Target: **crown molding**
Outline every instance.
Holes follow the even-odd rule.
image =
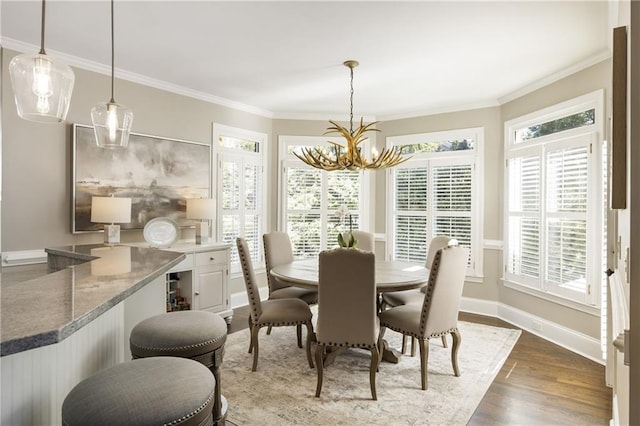
[[[499,98],[498,99],[499,104],[502,105],[534,91],[542,88],[580,71],[597,64],[612,57],[611,52],[607,49],[604,50],[586,59],[560,71],[552,74],[537,81],[514,91]]]
[[[488,100],[474,103],[402,113],[377,116],[371,115],[363,117],[366,122],[379,121],[391,121],[433,115],[500,106],[580,71],[611,58],[611,53],[607,48],[603,51],[571,66],[507,94],[494,100]],[[331,114],[274,112],[187,88],[139,74],[116,68],[114,73],[118,78],[173,93],[238,110],[273,119],[325,121],[329,120],[340,121],[349,121],[348,115],[342,114]],[[110,66],[53,50],[47,49],[48,53],[72,66],[105,75],[110,75],[111,71]],[[0,44],[5,48],[22,52],[37,52],[40,47],[13,39],[0,37]]]
[[[274,118],[273,112],[227,99],[208,94],[135,73],[117,68],[114,69],[115,76],[120,79],[140,84],[173,93],[215,104],[269,118]],[[53,56],[71,66],[93,72],[110,76],[111,74],[111,67],[106,65],[54,50],[47,49],[47,54]],[[31,44],[8,38],[0,38],[0,43],[3,47],[20,52],[39,52],[39,47]]]

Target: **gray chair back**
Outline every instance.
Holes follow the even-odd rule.
[[[439,336],[443,333],[457,328],[458,314],[465,279],[467,262],[469,250],[465,247],[455,246],[450,246],[436,251],[431,269],[422,310],[420,326],[420,334],[425,337],[434,336]]]
[[[338,248],[332,250],[322,251],[319,257],[318,317],[316,331],[317,339],[319,344],[329,344],[333,346],[350,346],[370,348],[376,344],[379,331],[379,322],[377,316],[375,278],[375,256],[372,252],[351,248]]]
[[[262,312],[260,296],[249,250],[246,240],[241,237],[236,237],[236,243],[244,278],[247,295],[252,318],[254,324],[258,322]]]
[[[281,288],[288,287],[289,285],[278,280],[270,275],[270,270],[275,267],[283,264],[292,262],[294,259],[291,241],[289,235],[285,232],[274,231],[274,232],[264,234],[263,239],[265,259],[269,292],[270,293]]]
[[[437,251],[450,245],[458,245],[458,241],[446,235],[440,235],[433,238],[430,242],[428,250],[425,264],[426,268],[430,269]]]
[[[353,230],[352,233],[356,241],[357,239],[357,248],[361,250],[373,252],[375,251],[375,243],[374,234],[370,232],[359,230]],[[345,242],[348,238],[348,232],[343,233],[343,238],[345,238]]]
[[[436,252],[441,249],[450,246],[457,246],[458,242],[457,240],[445,235],[439,235],[432,239],[429,245],[425,266],[426,268],[430,269],[432,265]],[[425,293],[427,287],[420,288],[421,293]]]

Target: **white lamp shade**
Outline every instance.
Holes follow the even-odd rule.
[[[92,197],[91,216],[91,222],[100,223],[131,223],[131,198],[113,197],[97,197]]]
[[[202,219],[200,220],[214,219],[215,217],[216,209],[215,200],[207,198],[196,198],[192,199],[186,199],[186,215],[187,219]]]
[[[9,70],[18,114],[21,118],[32,121],[44,123],[58,123],[65,120],[69,107],[75,79],[72,69],[67,65],[47,55],[38,53],[39,54],[24,54],[13,57],[9,65]]]
[[[114,149],[123,148],[127,147],[132,126],[133,118],[133,113],[131,109],[123,105],[118,104],[111,102],[106,103],[100,103],[94,106],[91,111],[91,116],[94,129],[95,139],[98,147]]]

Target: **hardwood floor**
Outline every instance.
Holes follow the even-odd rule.
[[[469,425],[608,425],[611,418],[611,405],[612,393],[610,388],[606,387],[604,379],[604,366],[587,359],[523,330],[520,338],[470,420]],[[499,319],[466,313],[460,313],[460,320],[508,328],[519,328]],[[233,319],[229,327],[231,333],[247,328],[248,307],[235,308]]]

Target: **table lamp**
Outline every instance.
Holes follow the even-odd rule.
[[[120,226],[114,223],[131,223],[131,198],[111,197],[100,197],[92,196],[91,215],[91,222],[98,223],[104,223],[104,243],[110,245],[120,244]]]
[[[186,215],[187,219],[196,219],[201,221],[196,226],[196,244],[205,244],[208,242],[209,228],[209,220],[215,218],[216,207],[214,199],[203,198],[186,199]]]

